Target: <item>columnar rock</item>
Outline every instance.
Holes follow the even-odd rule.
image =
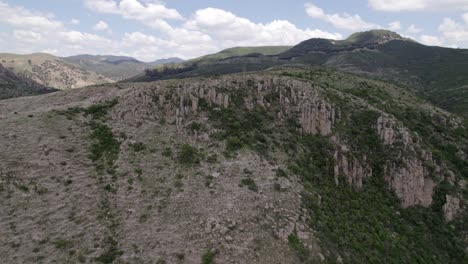
[[[384,167],[384,177],[399,198],[401,199],[403,208],[404,207],[419,205],[427,207],[431,205],[435,184],[433,180],[429,177],[427,169],[425,168],[420,160],[414,159],[407,160],[405,159],[402,164],[397,164],[393,163]]]
[[[446,203],[444,204],[442,209],[444,213],[445,220],[448,221],[452,221],[460,211],[460,202],[461,202],[459,198],[451,195],[446,195]]]

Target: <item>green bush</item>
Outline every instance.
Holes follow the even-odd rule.
[[[255,182],[252,178],[243,178],[245,179],[241,179],[239,186],[242,187],[247,186],[248,189],[252,191],[256,192],[258,191],[258,187]]]
[[[194,147],[188,144],[183,144],[180,149],[178,157],[179,162],[186,165],[191,165],[198,164],[200,161],[200,155],[197,149]]]
[[[114,98],[114,99],[97,104],[91,106],[84,110],[85,115],[90,116],[94,119],[104,120],[107,116],[108,112],[108,110],[118,104],[118,98]]]
[[[139,143],[134,143],[129,145],[135,152],[139,152],[144,150],[146,149],[146,145],[144,143],[138,142]]]
[[[201,263],[204,264],[214,264],[215,262],[215,260],[216,252],[210,251],[203,254]]]

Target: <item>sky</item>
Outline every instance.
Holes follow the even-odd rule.
[[[442,46],[456,48],[468,48],[468,0],[248,0],[108,0],[0,0],[0,52],[26,54],[38,52],[50,53],[59,56],[67,56],[79,54],[124,55],[133,57],[143,61],[151,61],[162,58],[177,57],[188,59],[219,51],[226,48],[238,46],[293,45],[310,38],[344,39],[354,32],[380,28],[392,30],[426,45]]]

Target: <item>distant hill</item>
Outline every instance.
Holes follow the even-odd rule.
[[[41,85],[58,89],[63,90],[82,87],[91,85],[107,83],[113,81],[103,76],[83,69],[58,57],[49,54],[39,53],[27,55],[8,54],[0,54],[0,63],[5,67],[12,71],[17,75],[23,78],[28,78]]]
[[[134,58],[125,56],[101,55],[86,55],[79,55],[63,58],[63,59],[80,67],[86,70],[95,72],[113,80],[117,81],[135,76],[142,73],[146,69],[159,65],[169,63],[178,63],[183,61],[182,59],[176,58],[163,59],[148,63],[142,62]]]
[[[0,63],[0,99],[5,99],[23,96],[44,94],[50,92],[57,91],[55,89],[46,87],[30,79],[19,76],[12,71],[4,67]]]

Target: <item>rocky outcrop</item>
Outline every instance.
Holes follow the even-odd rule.
[[[435,183],[428,175],[427,169],[423,166],[422,162],[416,159],[409,160],[404,160],[402,164],[393,163],[389,165],[385,165],[384,170],[385,180],[389,183],[390,187],[394,190],[397,196],[401,199],[403,207],[413,206],[415,205],[430,206],[432,202],[432,196],[434,192]]]
[[[396,120],[388,116],[380,116],[377,121],[377,131],[382,141],[386,145],[391,145],[398,141],[399,141],[405,145],[411,144],[412,140],[409,132],[403,128],[396,125]]]
[[[369,165],[367,161],[367,156],[365,155],[358,159],[354,157],[351,154],[348,147],[337,138],[332,136],[332,141],[336,147],[336,149],[334,153],[334,157],[336,162],[334,168],[334,176],[336,185],[340,185],[340,177],[344,176],[345,180],[346,180],[348,185],[354,186],[360,188],[363,186],[363,181],[367,178],[372,177],[372,169]]]
[[[392,159],[387,160],[384,166],[384,178],[391,188],[400,199],[403,207],[419,205],[427,207],[432,204],[432,198],[436,184],[434,177],[444,177],[442,171],[441,167],[436,164],[432,157],[432,153],[423,149],[419,144],[419,140],[417,136],[412,136],[408,130],[397,122],[395,119],[389,116],[380,116],[377,121],[377,131],[387,151],[392,151]]]
[[[446,195],[446,203],[443,205],[442,210],[443,211],[445,220],[448,222],[453,220],[461,210],[461,201],[458,197],[450,195]]]
[[[122,104],[118,111],[117,118],[132,122],[139,120],[140,123],[146,119],[157,119],[164,118],[180,127],[184,125],[187,116],[198,114],[203,101],[206,106],[226,108],[233,107],[232,98],[236,95],[245,108],[252,110],[256,107],[277,111],[277,116],[282,119],[289,118],[295,119],[301,126],[298,130],[302,133],[319,134],[325,136],[331,134],[333,126],[339,116],[339,111],[322,96],[318,88],[312,87],[309,83],[287,78],[249,76],[239,77],[226,76],[218,79],[203,79],[196,81],[182,82],[175,88],[168,82],[162,82],[152,83],[148,89],[133,89],[122,97]]]

